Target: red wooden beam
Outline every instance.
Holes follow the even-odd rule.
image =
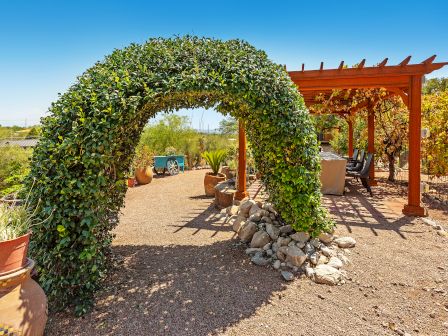
[[[433,63],[434,59],[435,61],[436,55],[432,55],[432,56],[428,58],[421,63],[425,64],[429,64]]]
[[[388,58],[385,58],[383,61],[378,64],[378,67],[382,68],[382,67],[386,66],[387,62],[388,62]]]
[[[409,156],[408,163],[409,167],[408,188],[408,204],[404,205],[403,212],[404,214],[414,216],[427,216],[427,209],[421,206],[420,180],[421,176],[420,167],[421,153],[420,155],[421,145],[421,94],[422,80],[421,76],[413,76],[411,79],[409,89],[409,143]]]
[[[403,61],[398,64],[402,67],[403,67],[407,65],[408,65],[409,61],[410,63],[411,56],[407,56],[409,57],[406,57]]]
[[[360,69],[364,68],[364,67],[366,60],[367,59],[363,59],[358,65],[357,68]]]
[[[240,120],[239,123],[239,143],[238,154],[239,152],[238,161],[238,184],[237,191],[235,195],[235,199],[240,200],[245,199],[248,195],[246,184],[246,138],[244,126],[244,122]]]

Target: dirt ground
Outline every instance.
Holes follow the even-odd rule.
[[[120,263],[97,296],[94,310],[80,319],[64,312],[50,316],[46,335],[310,335],[405,335],[448,335],[448,239],[442,237],[419,219],[406,217],[401,214],[404,191],[384,182],[374,188],[374,198],[370,197],[357,183],[351,182],[345,196],[324,197],[323,201],[338,224],[336,234],[349,235],[357,239],[357,245],[350,253],[351,264],[344,268],[350,277],[345,285],[333,287],[316,284],[303,277],[287,284],[275,270],[252,265],[230,227],[223,223],[222,215],[212,206],[212,199],[204,197],[202,182],[204,171],[192,171],[172,177],[158,178],[148,185],[130,189],[112,248]],[[447,227],[448,208],[430,210],[430,215]]]

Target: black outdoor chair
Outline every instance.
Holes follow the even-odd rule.
[[[373,196],[371,188],[369,182],[369,174],[370,168],[373,163],[373,153],[369,153],[368,152],[367,157],[361,170],[357,172],[355,171],[348,171],[346,175],[346,176],[353,177],[357,179],[359,178],[361,180],[362,184],[367,190],[369,192],[370,196]]]
[[[358,157],[359,149],[355,148],[357,149],[354,149],[352,157],[345,157],[343,158],[347,159],[347,165],[345,166],[349,167],[354,166],[356,164]]]
[[[346,166],[346,171],[349,172],[358,172],[362,170],[364,162],[365,156],[365,150],[361,150],[359,160],[354,161],[349,165]]]

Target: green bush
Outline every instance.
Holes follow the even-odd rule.
[[[18,146],[8,146],[4,147],[0,147],[0,197],[19,191],[22,187],[22,183],[29,171],[29,161],[32,151],[31,149],[24,149]]]
[[[172,39],[155,38],[142,45],[136,44],[114,52],[81,75],[75,84],[50,107],[50,115],[43,119],[42,135],[33,155],[29,185],[36,180],[31,196],[32,201],[43,200],[42,211],[38,214],[44,219],[53,213],[50,220],[34,228],[31,253],[39,266],[40,283],[46,292],[53,307],[62,307],[74,303],[78,314],[85,312],[91,303],[93,295],[107,271],[106,255],[113,237],[111,231],[118,222],[118,214],[123,204],[126,188],[124,176],[132,160],[134,149],[149,118],[161,111],[169,112],[183,108],[214,108],[223,113],[245,121],[246,132],[252,145],[253,155],[274,204],[286,223],[298,230],[306,230],[315,235],[330,226],[320,202],[319,159],[316,135],[302,98],[283,66],[272,63],[265,53],[240,40],[224,41],[186,36]]]

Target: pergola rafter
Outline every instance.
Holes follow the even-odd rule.
[[[323,104],[324,108],[331,109],[331,102],[334,90],[372,89],[379,88],[387,89],[387,95],[396,95],[401,97],[403,101],[408,107],[410,113],[409,120],[409,178],[408,201],[403,210],[404,214],[422,216],[428,213],[421,205],[420,184],[420,154],[421,132],[421,97],[422,77],[445,66],[448,62],[433,63],[437,55],[433,55],[422,62],[417,64],[410,64],[411,56],[407,57],[397,65],[387,66],[388,58],[386,58],[376,66],[366,67],[364,58],[356,67],[350,68],[344,67],[344,61],[335,69],[325,69],[322,61],[318,70],[306,70],[303,63],[300,71],[289,71],[289,75],[303,96],[306,104],[309,108],[316,104]],[[374,103],[369,99],[358,104],[353,104],[348,93],[346,100],[347,108],[341,110],[337,109],[329,112],[345,116],[351,115],[364,108],[368,108],[368,152],[374,152],[374,116],[373,109]],[[346,118],[349,124],[349,154],[352,155],[353,147],[353,129],[350,118]],[[374,180],[374,172],[372,168],[371,173],[372,182]]]

